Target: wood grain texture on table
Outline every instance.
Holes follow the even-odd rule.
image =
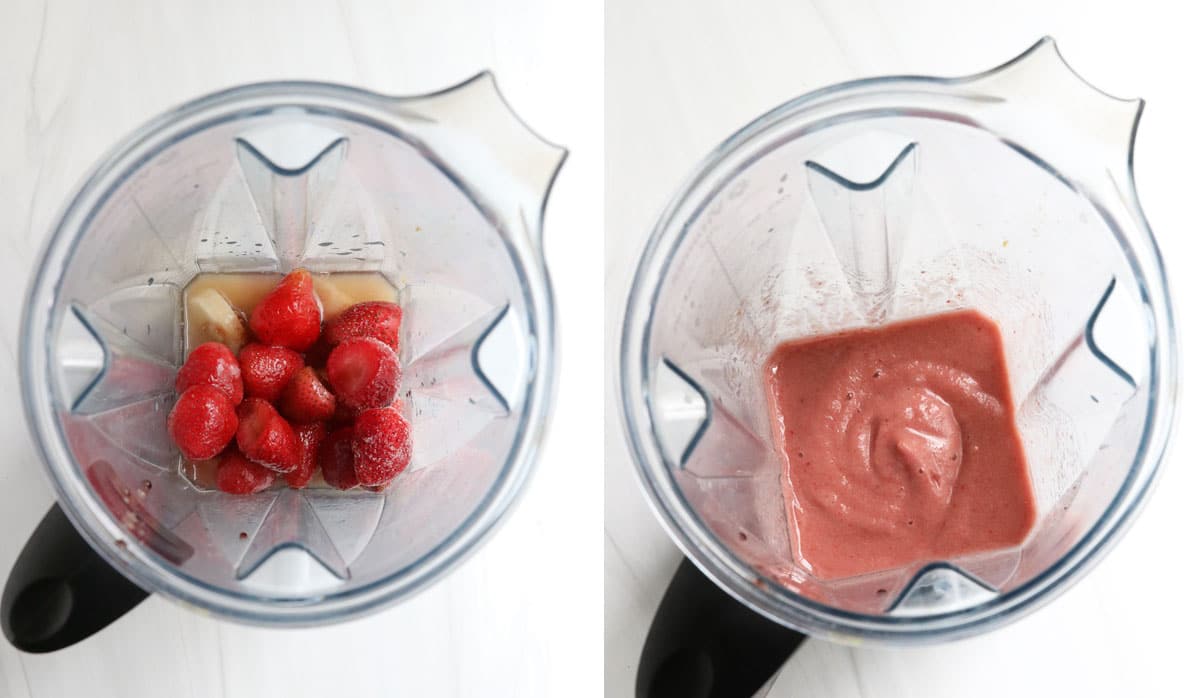
[[[1191,268],[1197,252],[1193,168],[1200,151],[1200,131],[1193,125],[1200,103],[1192,75],[1200,53],[1192,23],[1178,4],[1163,2],[1126,3],[932,0],[925,2],[853,1],[609,0],[606,13],[606,301],[607,365],[615,371],[615,343],[634,266],[654,219],[689,170],[723,138],[777,104],[833,82],[886,74],[966,75],[1008,61],[1046,34],[1054,36],[1071,67],[1111,95],[1147,99],[1137,139],[1135,171],[1142,204],[1167,261],[1183,346],[1194,336],[1200,280]],[[991,634],[943,646],[905,649],[856,648],[820,642],[806,643],[785,667],[769,695],[776,697],[877,698],[973,696],[1200,696],[1189,626],[1200,619],[1191,584],[1200,572],[1194,545],[1200,474],[1187,457],[1197,443],[1190,400],[1196,373],[1185,366],[1179,425],[1163,476],[1145,511],[1114,551],[1077,585],[1035,614]],[[680,557],[641,496],[618,421],[615,378],[606,384],[605,662],[606,696],[630,697],[640,648],[658,602]]]
[[[49,655],[26,655],[0,640],[0,698],[151,697],[223,698],[331,696],[599,696],[601,676],[600,497],[576,497],[576,492],[600,492],[600,338],[602,229],[599,191],[602,186],[601,5],[569,7],[551,0],[406,2],[244,2],[240,0],[197,2],[17,0],[0,4],[0,254],[0,358],[9,368],[0,372],[0,439],[7,447],[0,468],[0,573],[6,574],[52,497],[23,420],[16,367],[21,298],[47,227],[71,189],[110,145],[159,112],[196,96],[242,83],[278,79],[329,80],[395,94],[419,93],[451,85],[488,67],[516,112],[540,134],[572,151],[545,211],[548,262],[560,311],[559,415],[552,422],[531,484],[510,516],[479,552],[436,585],[394,608],[351,623],[312,629],[271,630],[218,621],[154,596],[105,631],[77,646]]]

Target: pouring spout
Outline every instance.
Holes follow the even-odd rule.
[[[997,98],[981,105],[979,117],[986,127],[1031,158],[1054,163],[1054,169],[1075,188],[1106,188],[1113,180],[1124,186],[1125,181],[1133,182],[1130,175],[1134,140],[1144,101],[1140,99],[1121,99],[1101,90],[1083,78],[1066,62],[1053,38],[1044,37],[1016,58],[991,70],[963,79],[971,90]]]
[[[392,109],[410,120],[412,130],[434,150],[460,185],[469,190],[474,198],[489,206],[489,212],[515,240],[540,256],[542,251],[542,221],[545,203],[554,181],[567,155],[566,149],[543,138],[532,130],[513,110],[503,96],[491,71],[484,71],[458,85],[429,95],[393,98]]]

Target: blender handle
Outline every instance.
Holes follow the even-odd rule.
[[[11,571],[0,600],[0,624],[6,637],[19,650],[34,653],[52,652],[67,647],[96,633],[130,610],[147,597],[148,593],[131,582],[99,556],[81,536],[56,503],[44,517],[24,547]]]
[[[676,572],[659,606],[642,651],[637,674],[635,694],[637,698],[750,698],[766,686],[807,636],[778,624],[755,612],[712,583],[685,557]]]

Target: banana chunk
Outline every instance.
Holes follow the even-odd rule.
[[[193,347],[203,342],[214,341],[224,344],[236,354],[249,340],[248,331],[244,320],[238,312],[218,290],[211,288],[207,288],[188,295],[187,308],[190,339]]]

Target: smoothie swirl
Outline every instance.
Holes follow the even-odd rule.
[[[939,363],[913,361],[890,367],[843,366],[812,399],[825,410],[827,417],[812,425],[808,449],[793,456],[808,472],[805,477],[808,484],[807,499],[815,506],[843,519],[847,524],[876,532],[890,532],[902,526],[940,526],[950,503],[963,458],[963,434],[954,406],[979,408],[999,416],[1003,412],[999,400],[980,388],[978,382],[955,368]]]
[[[784,461],[782,477],[797,562],[823,577],[841,577],[928,559],[1018,544],[1032,524],[1032,494],[1015,423],[998,330],[985,316],[968,311],[781,345],[767,364],[766,373],[777,444]]]

